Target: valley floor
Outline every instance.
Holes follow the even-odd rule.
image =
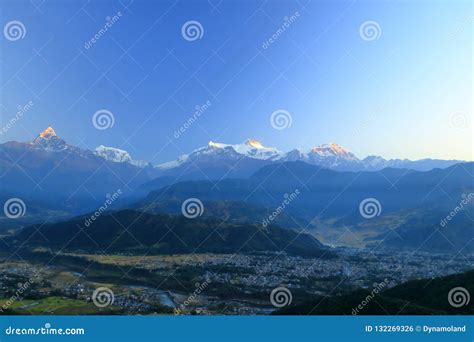
[[[8,314],[239,314],[268,314],[277,310],[270,300],[270,292],[279,286],[291,290],[292,302],[299,303],[318,296],[337,296],[347,294],[359,289],[371,289],[381,282],[387,282],[387,289],[413,279],[432,278],[463,272],[472,269],[474,258],[459,255],[414,253],[373,253],[363,249],[338,248],[337,252],[340,257],[331,259],[305,258],[275,253],[249,254],[211,254],[155,256],[69,254],[53,255],[41,250],[23,254],[21,259],[5,258],[0,265],[0,298],[1,313]],[[114,301],[103,307],[95,306],[92,299],[94,290],[100,287],[110,289]]]

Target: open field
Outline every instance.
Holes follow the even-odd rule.
[[[41,299],[27,299],[14,301],[11,305],[8,305],[8,299],[0,299],[0,307],[6,307],[18,314],[25,315],[46,315],[50,314],[59,315],[67,315],[72,313],[80,315],[85,315],[105,313],[111,313],[117,310],[117,308],[109,307],[105,310],[99,310],[93,303],[78,299],[74,299],[54,296]]]

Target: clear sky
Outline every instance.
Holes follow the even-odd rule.
[[[0,22],[4,32],[0,42],[1,142],[12,140],[29,140],[48,126],[53,126],[57,133],[69,143],[89,148],[102,144],[127,149],[134,158],[163,162],[202,146],[211,140],[227,143],[238,143],[250,138],[256,138],[266,145],[288,150],[294,147],[306,148],[334,141],[360,156],[380,155],[386,158],[411,158],[473,159],[472,101],[473,89],[472,49],[473,13],[471,1],[200,1],[117,1],[1,0]],[[102,109],[111,111],[115,125],[103,130],[97,129],[92,122],[93,114]],[[281,130],[271,127],[270,116],[277,110],[286,110],[291,116],[291,126]],[[197,21],[201,26],[196,37],[181,28],[189,21]],[[20,37],[5,29],[11,21],[21,21]],[[197,119],[176,138],[174,133],[193,116]],[[200,116],[193,115],[196,105],[211,104]],[[31,104],[23,114],[17,115],[18,107]]]

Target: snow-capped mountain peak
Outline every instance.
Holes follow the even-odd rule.
[[[304,150],[294,149],[286,153],[277,159],[280,161],[301,161],[331,169],[349,170],[350,169],[363,169],[361,162],[354,154],[336,143],[332,143],[328,144],[323,144],[305,151]]]
[[[158,165],[157,168],[165,170],[171,169],[179,166],[187,162],[194,162],[199,159],[203,160],[204,159],[209,160],[210,157],[215,162],[219,160],[238,160],[244,157],[262,160],[271,160],[275,159],[282,154],[278,149],[270,147],[265,147],[260,141],[253,139],[247,139],[246,141],[240,144],[228,144],[212,141],[208,142],[207,146],[199,148],[188,154],[182,155],[175,160]]]
[[[225,144],[212,141],[209,141],[208,143],[208,147],[213,148],[224,148],[230,145]]]
[[[48,152],[60,152],[65,151],[71,153],[76,153],[82,156],[92,156],[94,155],[108,161],[120,163],[127,163],[142,168],[151,164],[148,161],[134,160],[127,151],[116,148],[100,145],[93,151],[69,145],[57,135],[55,131],[51,126],[42,131],[32,142],[28,143],[35,148],[39,148]]]
[[[44,131],[39,134],[39,137],[44,139],[48,139],[55,136],[57,137],[57,135],[53,128],[50,125],[49,127],[44,130]]]
[[[238,144],[229,144],[219,143],[211,141],[208,144],[209,147],[222,149],[223,148],[232,148],[236,152],[241,155],[256,159],[267,159],[274,158],[282,153],[278,149],[271,147],[266,147],[259,141],[255,139],[247,139],[244,143]]]
[[[127,151],[120,149],[112,147],[108,147],[103,145],[99,145],[94,151],[94,154],[108,161],[119,163],[129,163],[135,166],[141,167],[145,167],[150,164],[145,161],[137,160],[133,160],[131,156]]]
[[[267,148],[263,146],[260,141],[258,141],[254,139],[247,139],[245,142],[245,144],[251,147],[258,149],[264,149]]]
[[[331,143],[329,144],[325,144],[315,147],[311,150],[311,153],[313,153],[317,154],[321,156],[335,156],[344,157],[355,158],[355,156],[350,152],[346,149],[339,145],[335,143]]]
[[[114,162],[130,162],[132,159],[130,155],[127,151],[120,149],[101,145],[96,148],[94,152],[97,156],[101,157],[106,160]]]
[[[65,141],[60,138],[56,133],[52,127],[48,127],[37,136],[31,143],[36,146],[50,152],[57,152],[62,151],[68,148],[68,146]]]
[[[311,164],[315,164],[330,168],[334,168],[351,169],[352,167],[361,168],[361,161],[353,154],[346,149],[336,143],[324,144],[305,151],[297,149],[284,153],[273,147],[267,147],[258,140],[254,139],[248,139],[240,144],[227,144],[213,141],[209,141],[207,146],[195,150],[189,154],[183,155],[173,161],[158,165],[158,168],[165,169],[171,169],[188,162],[193,162],[204,159],[208,160],[212,157],[214,163],[228,159],[239,159],[243,157],[267,161],[277,161],[281,162],[290,161],[303,161]]]

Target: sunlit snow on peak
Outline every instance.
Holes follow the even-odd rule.
[[[249,139],[244,143],[247,145],[257,149],[264,149],[265,147],[258,141],[254,139]]]
[[[51,126],[47,128],[44,131],[39,134],[39,137],[44,138],[48,138],[53,136],[57,136],[57,135],[53,128]]]

